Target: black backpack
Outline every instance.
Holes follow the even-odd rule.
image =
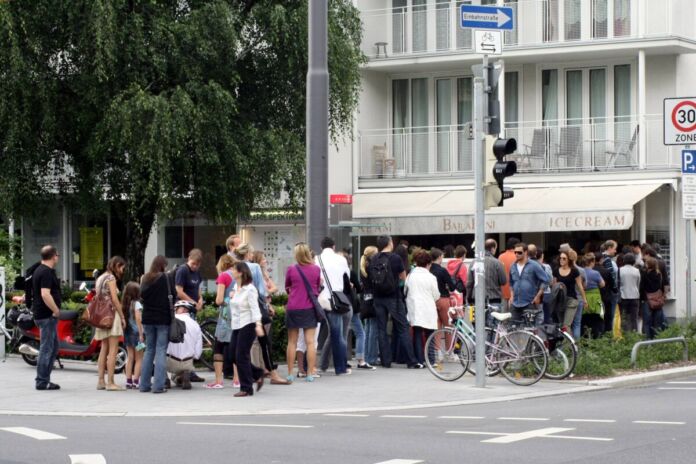
[[[459,274],[461,269],[464,264],[463,258],[462,261],[457,267],[455,271],[454,277],[455,285],[454,289],[463,295],[466,295],[466,290],[464,281],[460,278]]]
[[[371,260],[368,269],[368,275],[374,294],[378,296],[391,296],[396,292],[397,287],[389,260],[389,255],[385,253],[380,253]]]
[[[35,271],[41,263],[37,262],[27,269],[24,276],[25,305],[28,308],[32,308],[34,293],[33,279],[32,278]]]

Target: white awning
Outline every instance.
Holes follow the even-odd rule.
[[[633,208],[635,204],[663,185],[662,182],[632,185],[608,185],[519,188],[514,189],[514,198],[505,201],[505,207],[486,210],[486,231],[491,233],[572,231],[629,229],[633,222]],[[378,225],[383,227],[366,227],[361,233],[372,235],[384,232],[405,235],[442,234],[469,234],[475,231],[474,217],[475,209],[473,190],[425,191],[356,193],[353,198],[353,217],[362,223]]]

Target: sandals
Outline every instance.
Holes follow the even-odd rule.
[[[308,375],[305,379],[306,382],[314,382],[315,378],[314,376],[310,375]]]
[[[105,387],[106,391],[124,391],[125,389],[115,384],[110,384]]]
[[[224,385],[222,383],[214,382],[206,385],[206,389],[223,389],[224,387]]]

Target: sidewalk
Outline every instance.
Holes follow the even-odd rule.
[[[262,390],[250,398],[233,398],[232,394],[238,390],[231,388],[231,381],[225,381],[226,388],[221,390],[206,390],[202,383],[194,383],[192,391],[184,391],[175,387],[166,394],[154,395],[131,390],[120,392],[96,391],[96,363],[64,361],[65,369],[53,371],[52,380],[62,386],[60,391],[35,391],[34,386],[35,369],[16,356],[10,356],[5,363],[0,362],[0,414],[45,415],[184,416],[334,413],[418,408],[505,401],[605,389],[609,386],[588,386],[586,382],[543,380],[530,387],[516,386],[501,377],[488,378],[486,389],[475,388],[475,378],[469,374],[454,382],[447,382],[436,379],[428,370],[410,370],[397,365],[390,369],[379,368],[375,371],[362,371],[354,368],[351,376],[335,377],[331,370],[311,384],[299,379],[291,386],[272,385],[267,381]],[[208,381],[213,381],[214,374],[208,371],[198,371]],[[116,380],[123,385],[126,378],[121,373]],[[285,365],[279,371],[285,375]]]

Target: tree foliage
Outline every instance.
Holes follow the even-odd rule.
[[[307,0],[34,0],[0,2],[0,210],[9,214],[31,216],[52,205],[56,194],[84,212],[103,211],[107,203],[127,226],[130,260],[140,261],[130,271],[139,272],[146,241],[154,221],[196,210],[215,220],[232,220],[256,206],[266,204],[285,191],[288,204],[301,205],[304,193],[305,81],[307,66]],[[365,60],[360,50],[361,26],[358,13],[349,0],[329,0],[330,131],[334,139],[350,128],[360,86],[359,65]]]

